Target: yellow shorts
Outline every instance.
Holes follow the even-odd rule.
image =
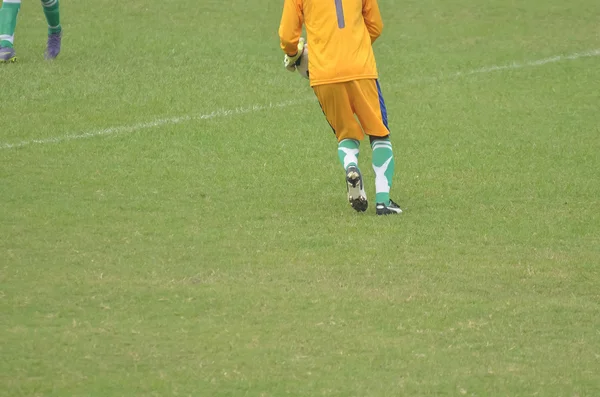
[[[364,79],[345,82],[312,86],[327,120],[333,129],[338,140],[349,139],[362,140],[366,135],[378,137],[383,137],[389,135],[389,131],[387,123],[387,112],[378,82],[374,79]]]

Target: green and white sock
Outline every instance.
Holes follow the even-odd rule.
[[[0,9],[0,46],[13,48],[14,38],[14,34],[16,26],[17,17],[21,4],[21,0],[4,0]]]
[[[371,144],[373,150],[372,157],[372,163],[375,174],[376,194],[376,202],[389,205],[390,197],[389,193],[392,185],[392,180],[394,172],[394,158],[392,149],[392,145],[389,139],[390,138],[374,139]]]
[[[60,24],[59,0],[41,0],[41,1],[48,25],[48,34],[59,33],[61,32],[62,28]]]
[[[359,141],[352,139],[345,139],[340,141],[338,145],[338,156],[345,170],[351,165],[358,166],[359,145]]]

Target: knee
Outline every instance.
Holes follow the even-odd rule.
[[[373,136],[369,135],[369,139],[371,144],[379,140],[389,140],[389,134],[385,136]]]

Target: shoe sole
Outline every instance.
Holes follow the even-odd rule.
[[[397,212],[392,210],[387,209],[383,211],[378,211],[377,210],[376,215],[381,216],[392,215],[401,214],[402,212],[401,210]]]
[[[402,214],[402,210],[399,208],[398,208],[395,210],[388,207],[385,207],[382,209],[377,208],[376,211],[376,215],[384,216],[387,215],[391,215]]]
[[[348,200],[353,209],[358,212],[363,212],[367,210],[368,206],[368,201],[366,197],[361,192],[361,177],[360,173],[356,170],[351,170],[347,173],[346,178],[348,193]]]
[[[17,56],[13,57],[7,60],[0,60],[0,63],[15,63],[17,61],[17,57],[15,57]]]

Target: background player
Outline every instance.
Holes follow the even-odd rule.
[[[14,34],[16,26],[17,18],[21,3],[21,0],[4,0],[0,9],[0,62],[12,62],[16,61],[16,54],[14,48]],[[53,59],[57,57],[60,52],[61,47],[62,29],[60,23],[59,0],[41,0],[44,12],[48,25],[48,35],[47,48],[44,55],[46,59]]]
[[[397,214],[402,212],[399,206],[391,200],[389,195],[394,172],[394,158],[388,130],[386,108],[377,79],[378,77],[372,44],[380,36],[383,26],[377,0],[285,0],[279,31],[281,48],[285,52],[284,65],[289,71],[294,71],[304,48],[304,43],[301,37],[303,23],[306,27],[307,41],[310,45],[309,58],[310,84],[316,94],[324,113],[338,140],[338,156],[345,170],[349,202],[355,210],[361,212],[367,210],[368,204],[358,163],[359,145],[365,134],[369,136],[373,152],[372,165],[375,172],[376,198],[376,213],[380,215]]]

